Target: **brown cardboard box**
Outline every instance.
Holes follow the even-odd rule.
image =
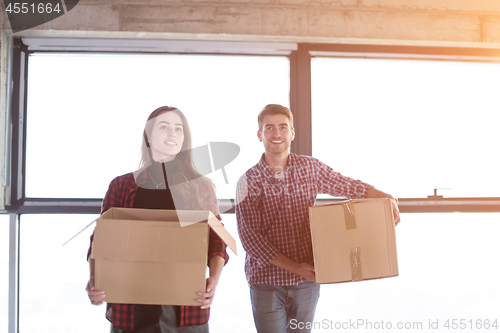
[[[394,221],[390,199],[357,199],[337,203],[310,207],[309,212],[315,267],[316,279],[318,284],[366,280],[397,276],[398,270]]]
[[[236,254],[236,245],[235,241],[214,215],[208,211],[185,211],[124,208],[111,208],[97,219],[91,256],[95,261],[95,286],[97,290],[104,290],[106,294],[104,301],[112,303],[183,305],[198,305],[196,292],[205,290],[206,282],[208,240],[211,227]]]

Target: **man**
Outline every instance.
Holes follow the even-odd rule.
[[[391,196],[363,182],[343,176],[319,161],[309,156],[296,155],[289,152],[290,143],[294,140],[293,115],[289,109],[280,105],[270,104],[265,107],[258,117],[259,130],[257,134],[260,141],[264,144],[265,152],[258,164],[247,171],[240,179],[237,186],[237,204],[236,211],[240,238],[246,252],[245,273],[250,286],[252,306],[256,328],[259,333],[309,332],[310,329],[299,330],[290,328],[290,320],[295,319],[297,323],[313,322],[316,305],[319,297],[319,286],[315,282],[315,275],[308,212],[308,207],[313,206],[318,193],[326,193],[337,197],[356,198],[393,198],[393,212],[396,223],[399,223],[399,211],[396,200]]]

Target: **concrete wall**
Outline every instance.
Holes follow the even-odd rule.
[[[98,33],[149,33],[231,34],[236,39],[244,37],[248,39],[275,38],[299,41],[314,41],[318,38],[342,38],[370,40],[389,40],[404,41],[408,44],[412,41],[422,41],[432,45],[437,42],[500,43],[500,1],[496,0],[186,0],[80,0],[77,6],[66,14],[45,24],[20,33],[35,35],[56,35],[71,32],[93,32],[93,37]],[[0,24],[5,30],[10,28],[4,8]]]

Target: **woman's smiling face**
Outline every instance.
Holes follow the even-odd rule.
[[[171,111],[162,114],[149,121],[154,121],[153,129],[148,138],[149,143],[153,160],[160,162],[166,162],[174,160],[176,155],[180,152],[184,141],[184,133],[183,122],[180,116],[176,113]]]

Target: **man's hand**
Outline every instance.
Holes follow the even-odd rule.
[[[297,268],[296,271],[292,271],[292,272],[305,278],[310,281],[316,282],[315,271],[315,269],[313,265],[306,263],[300,263]]]
[[[269,263],[284,269],[285,269],[306,279],[314,282],[316,281],[315,272],[314,266],[310,264],[306,263],[298,263],[294,261],[282,254],[278,253],[275,258],[273,258]]]
[[[387,198],[391,199],[392,206],[393,210],[393,214],[395,225],[398,225],[400,222],[400,213],[398,205],[398,200],[394,197],[391,195],[376,189],[377,188],[371,187],[367,192],[367,198]]]
[[[391,202],[393,210],[393,213],[395,224],[396,227],[400,222],[400,213],[397,199],[393,197],[391,197]]]

